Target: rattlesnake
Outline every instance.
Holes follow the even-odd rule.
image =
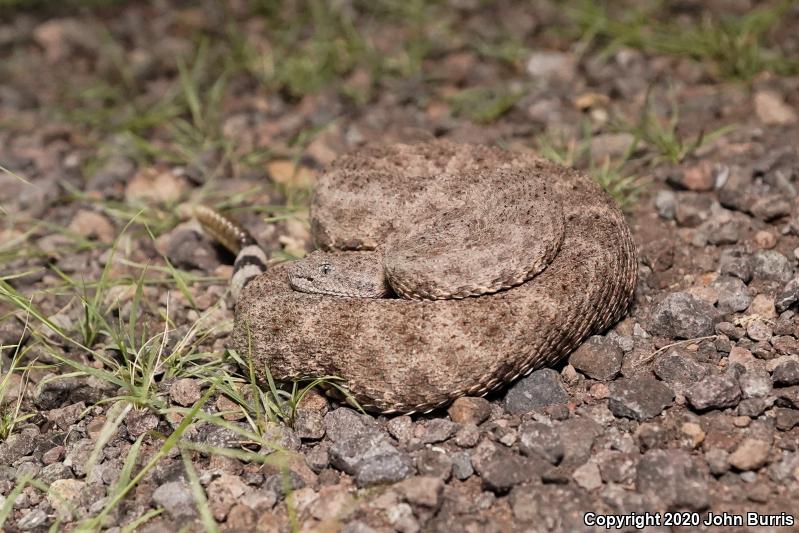
[[[279,265],[262,275],[266,258],[245,234],[207,212],[198,217],[219,236],[246,245],[238,256],[233,288],[238,297],[233,341],[240,353],[251,355],[259,372],[267,368],[277,380],[336,375],[342,378],[359,404],[370,410],[388,413],[408,413],[433,409],[463,395],[482,395],[534,369],[559,362],[589,336],[614,324],[625,312],[634,294],[637,263],[630,231],[614,202],[595,182],[577,171],[528,155],[493,148],[436,141],[419,144],[370,147],[338,159],[316,185],[311,207],[312,233],[320,250],[297,262]]]

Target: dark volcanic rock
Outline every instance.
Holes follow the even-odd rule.
[[[785,285],[775,299],[775,308],[778,313],[782,313],[797,302],[799,299],[799,278],[794,278]]]
[[[553,464],[559,463],[564,454],[564,449],[558,431],[553,427],[541,422],[529,421],[521,425],[518,431],[519,437],[519,446],[522,453],[529,456],[534,455],[538,456]]]
[[[777,365],[772,374],[772,379],[775,385],[784,386],[799,385],[799,363],[795,360],[786,360]]]
[[[691,406],[698,410],[717,409],[727,408],[736,406],[742,398],[742,392],[737,380],[733,375],[727,374],[706,377],[701,381],[696,383],[686,391],[686,396]]]
[[[334,443],[329,449],[331,465],[349,474],[354,475],[360,464],[374,457],[396,453],[397,451],[383,434],[377,431],[369,431],[345,438]]]
[[[719,271],[721,275],[727,275],[736,277],[747,283],[752,279],[752,267],[750,257],[745,251],[739,248],[731,248],[722,251],[719,261]]]
[[[522,457],[489,441],[484,440],[477,448],[472,456],[472,465],[481,478],[486,488],[495,492],[503,493],[516,485],[540,479],[542,473],[549,465],[543,461],[528,457]]]
[[[636,481],[638,490],[648,495],[667,509],[687,508],[693,511],[701,511],[709,505],[707,482],[688,452],[676,449],[664,450],[657,449],[646,452],[639,462]]]
[[[701,380],[708,372],[707,367],[695,361],[690,357],[682,355],[675,351],[669,351],[656,360],[653,369],[654,373],[661,379],[670,383],[674,383],[684,386]]]
[[[718,298],[717,307],[723,313],[738,312],[746,310],[750,305],[752,298],[746,285],[740,278],[731,276],[720,276],[710,285],[718,291]]]
[[[666,385],[655,379],[648,377],[644,378],[627,378],[619,380],[610,384],[610,396],[608,406],[612,413],[617,417],[631,418],[637,420],[645,420],[657,416],[667,407],[671,404],[674,398],[674,394]]]
[[[459,425],[451,421],[444,418],[437,418],[429,421],[427,425],[425,433],[422,438],[422,443],[436,443],[445,441],[454,435],[459,428]]]
[[[718,311],[711,305],[686,292],[677,292],[668,295],[655,306],[652,315],[650,327],[650,332],[666,337],[688,339],[712,335],[714,331],[714,324],[719,321]]]
[[[535,371],[512,386],[505,397],[505,407],[507,412],[511,414],[518,414],[530,412],[550,405],[568,402],[568,395],[563,388],[560,381],[560,374],[552,369],[545,368]]]
[[[782,254],[774,250],[757,251],[751,258],[752,271],[753,279],[775,281],[786,283],[793,277],[793,269],[789,260]]]
[[[413,461],[407,454],[397,453],[386,453],[373,456],[359,464],[355,475],[357,487],[366,487],[378,484],[398,482],[410,476],[414,473]]]

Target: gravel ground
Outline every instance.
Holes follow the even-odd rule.
[[[732,0],[674,2],[665,8],[646,1],[610,14],[588,2],[512,2],[377,3],[373,11],[356,2],[308,3],[163,1],[56,6],[0,1],[0,345],[0,528],[6,531],[89,530],[128,531],[590,531],[589,514],[660,517],[648,531],[720,531],[703,523],[711,514],[720,520],[744,520],[724,531],[797,531],[799,516],[799,70],[798,5]],[[492,397],[458,399],[449,408],[423,416],[373,417],[328,399],[315,388],[257,393],[228,344],[234,310],[226,284],[233,260],[186,217],[187,207],[200,201],[234,213],[276,261],[299,257],[311,249],[306,207],[310,183],[336,155],[371,141],[422,140],[432,135],[534,151],[592,173],[626,208],[641,258],[636,299],[630,314],[607,334],[590,338],[561,367],[534,372]]]

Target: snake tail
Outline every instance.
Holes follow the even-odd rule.
[[[230,291],[236,303],[240,293],[250,281],[267,270],[267,256],[248,231],[232,219],[207,206],[199,205],[194,208],[194,216],[200,223],[204,231],[216,240],[236,256],[233,273],[230,283]]]

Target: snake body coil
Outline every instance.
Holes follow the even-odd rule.
[[[317,183],[311,209],[312,234],[321,251],[298,263],[277,266],[246,285],[237,303],[234,342],[240,353],[253,357],[256,369],[268,368],[277,380],[335,375],[341,377],[360,404],[372,410],[390,413],[424,411],[440,406],[461,395],[482,395],[536,368],[560,362],[588,336],[608,328],[624,314],[632,298],[636,280],[636,257],[629,229],[616,205],[591,179],[576,171],[527,155],[490,148],[439,141],[423,144],[374,147],[339,159]]]

